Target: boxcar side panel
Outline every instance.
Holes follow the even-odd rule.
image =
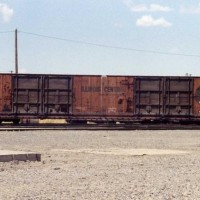
[[[193,93],[193,79],[188,77],[167,77],[165,83],[165,95],[166,99],[165,104],[165,114],[168,115],[175,115],[187,117],[187,116],[192,115],[193,111],[193,99],[192,101]]]
[[[51,75],[47,75],[43,77],[43,100],[42,98],[43,106],[43,111],[45,115],[64,115],[71,114],[72,112],[72,78],[69,76],[62,76],[56,75],[58,76]]]
[[[105,113],[105,115],[121,115],[119,116],[127,115],[131,115],[132,117],[134,110],[133,112],[134,94],[133,96],[134,88],[134,79],[131,77],[124,77],[102,76],[101,80],[102,84],[102,95],[101,93],[102,99],[102,113]]]
[[[136,115],[154,117],[154,116],[183,117],[187,118],[193,114],[193,79],[189,77],[154,77],[148,76],[150,77],[136,77],[136,90],[135,113]]]
[[[135,113],[136,115],[145,116],[150,116],[148,117],[154,116],[158,116],[163,115],[164,110],[163,99],[163,78],[161,77],[137,77],[136,79],[135,92],[135,97],[136,95],[135,102]]]
[[[11,102],[12,96],[11,91],[12,83],[11,79],[11,75],[6,75],[2,74],[1,76],[0,74],[0,112],[3,113],[11,112],[12,110]]]
[[[98,115],[101,111],[101,97],[100,99],[101,91],[101,77],[99,76],[74,76],[73,81],[74,79],[73,86],[73,114],[88,115]]]
[[[42,117],[46,118],[54,116],[56,118],[61,116],[64,118],[72,112],[72,80],[70,76],[48,75],[13,75],[13,110],[15,114],[19,115],[28,116],[32,115],[36,117]]]
[[[73,86],[74,84],[73,92],[74,90],[73,110],[73,114],[101,116],[105,117],[115,115],[113,116],[120,115],[133,115],[133,89],[134,79],[131,77],[126,77],[104,76],[74,76],[74,81]]]
[[[13,109],[14,113],[19,114],[24,114],[31,115],[29,114],[39,115],[42,111],[42,98],[41,94],[42,84],[42,76],[26,75],[14,75],[13,78]]]

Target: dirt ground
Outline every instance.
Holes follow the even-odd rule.
[[[87,200],[120,200],[139,199],[143,200],[158,199],[166,200],[175,199],[200,199],[200,131],[27,131],[29,132],[0,132],[0,150],[12,150],[37,152],[42,154],[42,162],[18,162],[0,163],[0,200],[48,200]]]

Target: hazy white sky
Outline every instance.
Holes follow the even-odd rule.
[[[135,75],[184,75],[187,73],[200,77],[200,1],[194,0],[145,0],[54,0],[0,0],[0,72],[8,72],[14,69],[14,32],[1,33],[5,31],[13,31],[16,27],[19,31],[19,71],[27,73],[92,74]],[[26,34],[22,32],[33,33],[71,40],[76,40],[91,43],[112,46],[117,46],[130,49],[147,50],[170,53],[192,55],[198,56],[182,56],[155,54],[145,52],[141,52],[100,47],[66,41],[47,38]]]

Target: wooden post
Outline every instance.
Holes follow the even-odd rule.
[[[18,74],[18,40],[17,35],[18,37],[18,32],[16,28],[15,33],[15,73]]]

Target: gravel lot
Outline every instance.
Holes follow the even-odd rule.
[[[46,199],[53,200],[57,199],[70,200],[80,200],[91,199],[106,200],[139,199],[143,200],[150,199],[178,199],[182,200],[187,199],[200,199],[200,131],[31,131],[27,132],[0,132],[0,149],[29,151],[42,153],[42,162],[18,162],[0,163],[0,200],[19,200]]]

